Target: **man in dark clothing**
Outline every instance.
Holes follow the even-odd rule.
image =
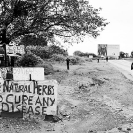
[[[99,64],[99,58],[97,59],[98,61]]]
[[[133,62],[131,65],[131,71],[133,68]]]
[[[106,61],[108,62],[108,57],[106,57]]]
[[[68,58],[66,59],[67,65],[67,70],[69,70],[69,65],[70,59]]]

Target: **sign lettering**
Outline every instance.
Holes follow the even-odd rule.
[[[12,112],[21,111],[25,114],[34,114],[38,115],[51,114],[56,114],[57,98],[57,82],[54,80],[49,80],[47,81],[11,81],[7,82],[5,81],[3,85],[3,89],[0,94],[0,111],[5,111]]]

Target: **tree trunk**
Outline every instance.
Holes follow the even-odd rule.
[[[5,67],[7,67],[7,59],[6,48],[6,44],[10,42],[7,42],[6,33],[6,26],[2,31],[2,42],[4,50],[4,55],[5,63]]]

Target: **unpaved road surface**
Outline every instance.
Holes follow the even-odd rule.
[[[119,65],[120,67],[122,63],[128,65],[125,69],[119,67],[113,64],[119,64],[114,62],[114,63],[102,61],[98,63],[94,61],[91,63],[87,63],[83,65],[79,66],[72,66],[66,78],[60,82],[59,97],[61,96],[61,102],[59,99],[59,104],[61,113],[65,113],[70,117],[69,122],[64,123],[64,125],[61,130],[70,133],[77,133],[100,132],[126,132],[132,132],[133,126],[132,122],[133,120],[133,82],[131,81],[132,77],[130,67],[131,62],[121,61]],[[69,105],[64,104],[64,105],[61,104],[63,99]],[[63,105],[63,110],[62,108]]]
[[[55,64],[54,67],[56,72],[52,75],[46,76],[46,79],[55,79],[59,82],[58,95],[58,105],[59,109],[57,117],[59,119],[56,123],[51,120],[45,122],[43,117],[39,116],[24,120],[20,119],[13,119],[1,118],[0,123],[0,133],[60,133],[106,133],[112,133],[127,132],[125,133],[133,132],[133,81],[125,76],[126,73],[129,77],[129,72],[113,64],[114,63],[104,61],[100,61],[98,64],[97,61],[89,62],[79,65],[75,65],[71,66],[69,71],[66,70],[66,66],[63,64]],[[132,76],[130,74],[130,79]]]
[[[114,64],[114,67],[125,75],[128,79],[133,80],[133,70],[131,70],[131,64],[132,62],[131,61],[121,60],[109,60],[109,64],[110,62],[113,66]]]
[[[133,63],[125,60],[109,60],[109,62],[118,67],[119,68],[120,68],[127,71],[131,73],[132,72],[131,69],[131,63]]]

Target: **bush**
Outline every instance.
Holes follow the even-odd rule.
[[[43,63],[44,62],[41,58],[37,56],[32,53],[28,53],[26,54],[25,54],[21,57],[17,59],[16,64],[17,66],[28,67],[33,67],[37,65],[39,63]]]
[[[111,56],[107,58],[111,59],[109,60],[114,60],[118,58]]]
[[[82,57],[76,56],[71,56],[69,57],[70,61],[70,64],[74,65],[84,63],[85,61]]]
[[[85,61],[90,62],[92,62],[92,59],[90,58],[85,58]]]
[[[26,51],[29,51],[43,59],[47,59],[51,58],[51,54],[52,55],[50,50],[48,46],[42,46],[44,47],[40,46],[27,46],[26,49]]]
[[[61,56],[61,54],[65,56],[69,55],[68,54],[67,51],[66,51],[58,46],[52,45],[50,46],[28,46],[26,47],[26,51],[30,51],[36,55],[41,57],[43,59],[50,59],[51,58],[53,54],[60,54]]]
[[[46,63],[40,63],[35,66],[38,67],[43,67],[44,69],[44,74],[46,75],[55,73],[54,72],[53,66],[49,63],[45,62]]]
[[[87,53],[89,52],[84,53],[80,51],[76,51],[72,54],[75,56],[85,57],[89,57],[90,55],[94,57],[98,57],[93,53]]]
[[[62,54],[53,54],[51,59],[49,60],[52,61],[64,62],[66,59]]]

